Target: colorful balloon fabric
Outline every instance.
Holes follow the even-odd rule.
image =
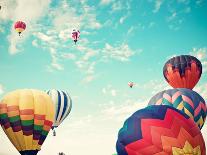
[[[26,24],[25,23],[21,21],[17,21],[14,26],[15,30],[19,33],[19,36],[26,28]]]
[[[176,89],[171,89],[165,90],[156,94],[156,95],[151,98],[148,104],[149,105],[167,105],[172,106],[188,115],[190,118],[194,119],[194,120],[200,129],[202,128],[205,122],[206,118],[207,109],[205,101],[198,93],[192,90],[183,88],[178,88]]]
[[[200,78],[202,73],[202,65],[200,61],[196,58],[192,56],[188,55],[180,55],[182,56],[177,56],[172,58],[165,63],[163,70],[163,74],[167,82],[174,88],[184,88],[193,89],[195,85],[196,85]]]
[[[3,129],[9,139],[16,148],[19,151],[21,155],[36,155],[40,149],[48,134],[51,128],[53,123],[54,113],[54,107],[51,98],[44,92],[38,90],[24,89],[20,89],[22,90],[17,90],[9,93],[5,95],[0,104],[0,121]]]
[[[72,38],[75,44],[76,44],[76,43],[80,37],[80,31],[79,30],[75,31],[77,30],[73,30],[72,34]]]
[[[205,143],[200,130],[194,122],[187,115],[183,114],[178,110],[174,108],[169,106],[163,105],[157,106],[153,105],[143,109],[139,110],[136,112],[126,120],[122,128],[119,130],[117,144],[116,142],[116,147],[118,155],[206,155]]]
[[[53,89],[51,91],[50,89],[47,93],[51,98],[53,102],[55,109],[55,115],[53,121],[54,119],[54,123],[52,128],[54,128],[58,127],[69,114],[71,110],[72,106],[72,100],[68,93],[65,91],[61,91]]]

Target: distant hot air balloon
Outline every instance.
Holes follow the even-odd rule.
[[[156,94],[156,95],[151,98],[148,104],[149,105],[167,105],[172,106],[186,114],[191,118],[193,119],[200,129],[202,128],[205,122],[206,118],[207,109],[205,101],[198,93],[192,90],[183,88],[179,88],[175,89],[171,89],[165,90]]]
[[[38,90],[24,89],[20,89],[22,90],[17,90],[9,93],[5,95],[0,104],[0,118],[2,127],[9,139],[19,152],[22,155],[36,155],[41,148],[41,146],[45,140],[51,128],[53,123],[54,112],[54,107],[51,98],[44,92]]]
[[[128,82],[128,85],[131,89],[134,85],[134,83],[132,82]]]
[[[192,56],[188,55],[180,55],[182,56],[177,56],[172,58],[165,63],[163,70],[163,74],[167,82],[174,88],[184,88],[193,89],[195,85],[196,85],[200,78],[202,73],[202,65],[200,61],[196,58]]]
[[[200,130],[194,122],[194,121],[187,116],[176,109],[172,107],[164,105],[157,106],[153,105],[148,107],[144,109],[139,110],[129,117],[124,123],[123,127],[119,130],[117,144],[116,142],[116,147],[118,155],[206,155],[206,151],[205,144],[203,137]]]
[[[75,28],[72,33],[72,38],[75,44],[76,44],[76,43],[78,40],[80,36],[80,31],[78,29],[76,32]]]
[[[17,21],[14,26],[15,30],[19,33],[19,37],[20,35],[26,28],[26,24],[25,23],[21,21]]]
[[[72,100],[68,93],[65,91],[61,91],[53,89],[48,91],[47,92],[47,93],[51,98],[53,102],[55,109],[54,123],[53,124],[52,129],[57,128],[69,114],[71,110],[72,106]],[[55,130],[53,130],[53,136],[56,136]]]

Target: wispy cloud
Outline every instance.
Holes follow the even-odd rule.
[[[0,84],[0,94],[1,96],[4,92],[4,88],[2,84]]]
[[[122,61],[128,61],[130,57],[134,55],[136,53],[132,51],[128,45],[124,43],[119,46],[115,47],[114,47],[111,45],[107,43],[106,43],[104,48],[103,51],[102,50],[104,56],[102,57],[105,59],[111,58],[114,59]]]
[[[207,83],[203,83],[205,84],[198,85],[193,89],[200,94],[204,99],[206,102],[207,98]]]
[[[151,90],[151,94],[154,95],[159,92],[164,90],[171,89],[172,89],[166,81],[164,81],[164,77],[163,79],[157,80],[150,80],[149,82],[142,84],[139,85],[139,87],[141,87],[143,89],[147,89]]]
[[[147,100],[145,101],[140,101],[133,99],[127,99],[124,101],[121,102],[123,103],[115,103],[114,101],[110,101],[111,103],[104,107],[103,108],[101,112],[104,116],[104,119],[108,119],[116,121],[121,122],[134,113],[134,112],[147,106]]]
[[[110,95],[114,97],[117,96],[117,92],[119,92],[110,85],[108,85],[102,89],[102,93],[106,95]]]
[[[154,8],[153,13],[157,13],[160,9],[161,5],[163,4],[163,0],[156,0],[155,3],[155,4]]]
[[[100,4],[102,5],[106,5],[110,4],[113,0],[101,0]]]
[[[29,0],[31,1],[26,0],[16,1],[13,0],[9,1],[4,1],[2,2],[2,6],[4,6],[4,8],[5,9],[1,10],[0,19],[1,20],[12,22],[11,29],[11,33],[8,37],[8,39],[10,43],[9,52],[12,54],[16,54],[21,46],[16,46],[18,45],[24,41],[30,34],[27,32],[30,31],[31,33],[32,24],[36,23],[38,20],[39,19],[44,16],[50,3],[50,0]],[[25,22],[26,23],[28,28],[24,33],[22,37],[20,39],[14,30],[13,25],[17,20],[21,20]]]
[[[193,48],[191,52],[189,53],[195,56],[196,57],[201,61],[202,65],[203,69],[202,67],[203,73],[206,73],[207,71],[207,48],[203,47],[205,48]]]

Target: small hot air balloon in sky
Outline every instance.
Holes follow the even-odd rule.
[[[190,119],[187,115],[182,113],[178,110],[172,107],[164,105],[153,105],[146,108],[139,110],[129,117],[124,123],[123,127],[119,130],[117,143],[116,144],[116,148],[118,155],[206,155],[206,151],[205,144],[203,137],[200,130],[197,126],[192,119]]]
[[[80,37],[80,31],[78,29],[76,32],[75,28],[72,33],[72,38],[75,44],[76,44],[76,43]]]
[[[22,21],[17,21],[14,26],[15,30],[19,33],[19,37],[20,35],[26,28],[26,24]]]
[[[69,114],[71,112],[72,104],[72,100],[68,93],[65,91],[63,91],[52,89],[48,91],[47,92],[47,93],[51,98],[53,102],[55,109],[55,115],[53,121],[54,119],[54,122],[52,128],[53,129],[58,127]],[[54,129],[53,132],[53,136],[57,135],[56,134]]]
[[[0,119],[1,125],[4,131],[9,139],[19,152],[22,155],[36,155],[40,149],[48,134],[52,126],[54,117],[55,111],[51,98],[45,92],[37,90],[27,89],[20,89],[22,90],[17,90],[9,93],[5,95],[0,103]]]
[[[205,100],[196,92],[192,90],[183,88],[179,88],[175,89],[171,89],[165,90],[156,94],[156,95],[151,98],[148,104],[149,105],[167,105],[172,106],[184,113],[188,115],[189,117],[193,119],[200,129],[202,128],[205,122],[206,118],[207,108],[205,102]]]
[[[174,88],[184,88],[193,89],[195,85],[196,85],[200,78],[202,73],[202,65],[200,61],[196,58],[192,56],[188,55],[180,55],[182,56],[177,56],[172,58],[165,63],[163,70],[163,74],[167,82]]]
[[[132,82],[128,82],[128,85],[131,89],[134,85],[134,83]]]

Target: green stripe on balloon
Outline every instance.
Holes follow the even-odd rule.
[[[22,120],[21,122],[23,126],[26,126],[33,125],[34,121],[33,119],[31,120]]]
[[[20,120],[20,116],[16,116],[12,117],[9,117],[10,122],[16,122]]]

